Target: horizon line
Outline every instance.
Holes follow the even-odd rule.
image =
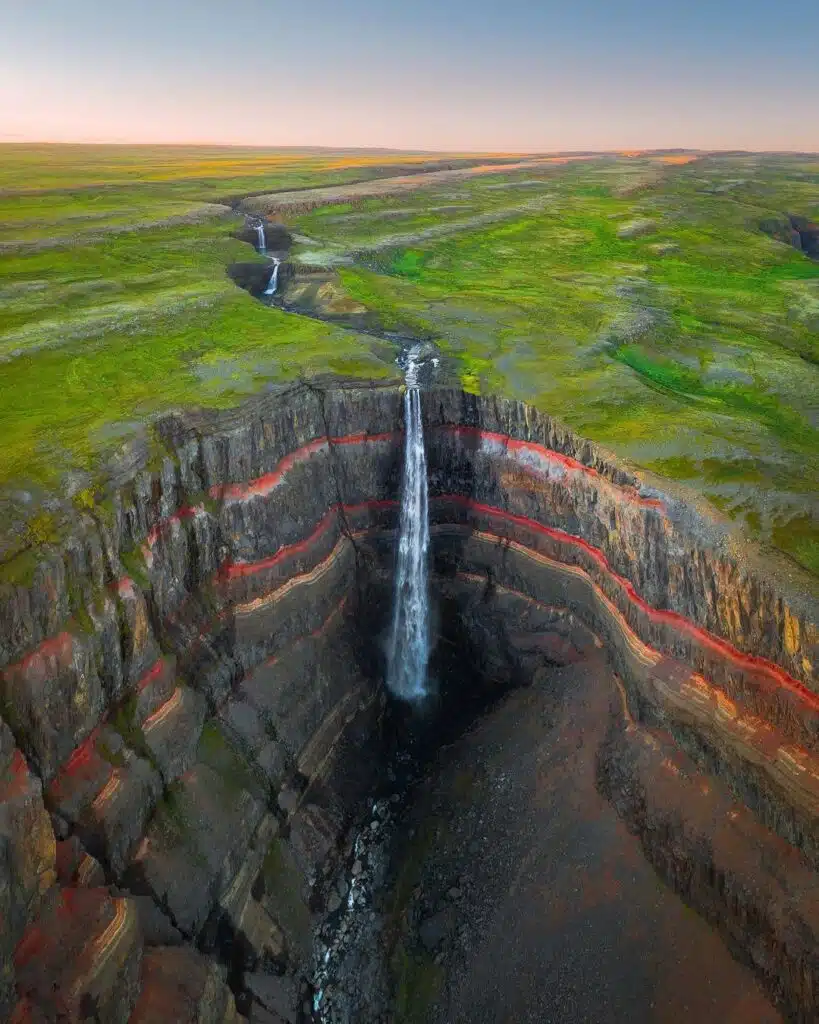
[[[730,147],[725,149],[686,147],[622,147],[602,149],[532,150],[429,149],[374,146],[273,144],[194,141],[175,142],[159,141],[18,139],[0,137],[0,146],[70,146],[140,148],[167,148],[171,149],[196,148],[288,151],[296,153],[313,152],[332,152],[401,154],[427,156],[498,158],[613,155],[618,156],[674,154],[719,155],[748,155],[819,156],[819,150],[785,149],[750,149]]]

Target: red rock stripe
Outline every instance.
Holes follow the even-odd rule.
[[[24,776],[28,775],[28,767],[24,756],[20,750],[15,748],[14,753],[12,758],[11,773],[16,777]]]
[[[142,730],[145,734],[162,722],[168,715],[180,705],[183,699],[183,691],[181,687],[177,687],[168,699],[162,704],[150,715],[145,720],[142,724]]]
[[[330,437],[323,436],[312,441],[282,458],[273,471],[245,483],[216,485],[210,489],[210,496],[217,500],[237,501],[268,493],[280,484],[286,474],[298,463],[304,461],[317,452],[329,447],[373,443],[393,442],[401,435],[397,433],[387,433],[375,434],[359,433],[353,435]]]
[[[352,435],[317,438],[282,458],[274,470],[267,474],[244,483],[214,485],[209,493],[214,499],[239,500],[268,493],[280,483],[286,473],[299,462],[305,460],[328,445],[353,445],[367,443],[395,442],[403,436],[403,430],[378,434],[357,433]],[[660,499],[642,497],[633,486],[615,484],[592,467],[588,466],[569,456],[555,451],[535,442],[519,440],[504,434],[482,430],[476,427],[443,424],[433,427],[434,431],[448,433],[458,437],[475,437],[502,445],[510,452],[531,452],[542,458],[615,487],[630,501],[643,506],[663,510],[666,506]]]
[[[102,726],[100,722],[89,735],[71,754],[60,770],[60,774],[74,775],[92,762],[93,758],[98,756],[95,747]],[[55,783],[58,784],[59,776]]]
[[[333,504],[322,518],[314,531],[304,540],[288,545],[283,546],[273,555],[255,562],[224,562],[217,573],[219,577],[227,580],[244,577],[272,568],[293,556],[305,553],[314,544],[337,522],[339,513],[346,515],[353,515],[359,512],[376,508],[396,507],[398,503],[392,500],[372,501],[351,505]]]
[[[281,651],[269,657],[262,663],[253,667],[245,678],[249,678],[262,667],[267,668],[274,667],[285,654],[290,652],[299,645],[309,640],[320,639],[337,617],[343,612],[349,597],[345,595],[340,601],[328,614],[324,621],[312,631],[293,640]]]
[[[601,551],[582,539],[557,528],[546,526],[524,516],[507,512],[460,495],[447,495],[433,498],[433,503],[449,502],[531,530],[585,552],[620,586],[631,603],[642,611],[653,621],[674,626],[708,648],[720,654],[741,669],[759,673],[804,700],[809,707],[819,712],[819,696],[776,664],[762,657],[741,652],[728,642],[695,625],[679,613],[653,608],[639,595],[631,582],[614,571]],[[296,544],[283,547],[273,556],[256,563],[236,563],[222,568],[228,578],[253,574],[275,565],[290,556],[307,550],[330,525],[339,510],[350,516],[364,509],[393,507],[398,503],[387,500],[367,502],[356,505],[333,506],[310,537]],[[27,667],[38,654],[45,656],[62,651],[71,638],[70,634],[64,633],[47,640],[11,669]]]
[[[210,496],[216,500],[238,501],[267,494],[280,484],[286,475],[295,465],[308,459],[314,454],[328,447],[375,443],[394,442],[403,437],[403,430],[377,434],[359,433],[342,436],[316,438],[282,458],[273,471],[243,483],[215,484],[210,490]],[[461,437],[475,437],[502,445],[510,452],[530,452],[573,471],[581,472],[595,480],[616,488],[626,500],[643,507],[664,510],[666,505],[659,499],[641,497],[634,487],[614,484],[595,469],[573,458],[534,442],[519,440],[507,435],[459,425],[439,425],[431,429]],[[157,523],[148,533],[145,543],[148,549],[153,546],[161,533],[170,523],[191,517],[202,510],[202,506],[187,506]]]
[[[37,658],[57,658],[62,662],[68,660],[73,650],[73,635],[67,630],[42,641],[39,645],[26,655],[18,662],[7,666],[3,671],[3,675],[9,676],[14,673],[21,672],[26,672]]]
[[[136,690],[141,693],[150,683],[158,678],[161,674],[165,665],[165,659],[160,657],[144,675],[139,680],[136,685]]]
[[[519,452],[530,452],[548,461],[561,465],[570,470],[582,473],[609,486],[617,488],[629,502],[649,508],[665,510],[666,504],[659,499],[642,497],[634,486],[617,484],[600,474],[598,470],[586,465],[571,457],[534,442],[516,439],[508,435],[483,430],[476,427],[457,425],[441,425],[432,429],[451,434],[458,437],[473,437],[503,445],[510,453]]]
[[[195,506],[184,506],[171,515],[159,521],[148,533],[144,544],[149,548],[153,546],[161,533],[165,529],[173,522],[179,522],[185,519],[190,518],[203,510],[203,506],[199,505]]]
[[[745,654],[726,641],[697,626],[678,612],[655,609],[640,596],[631,582],[613,570],[603,552],[582,539],[557,528],[546,526],[524,516],[508,512],[460,495],[443,495],[431,498],[431,504],[447,502],[471,509],[481,514],[531,530],[586,553],[621,587],[629,601],[655,622],[671,625],[742,669],[763,675],[775,684],[795,694],[811,708],[819,712],[819,696],[772,661],[755,655]],[[234,575],[249,575],[308,548],[329,525],[328,518],[340,510],[349,516],[368,508],[397,507],[396,501],[374,501],[348,506],[335,506],[320,523],[316,531],[304,541],[281,549],[273,558],[254,563],[244,563],[231,567]]]
[[[603,553],[583,539],[552,527],[548,527],[526,517],[483,504],[460,495],[445,495],[431,500],[438,502],[449,502],[463,506],[493,518],[518,525],[584,551],[620,586],[632,604],[641,610],[653,621],[674,626],[708,648],[718,653],[741,669],[762,674],[778,685],[796,694],[815,710],[819,710],[819,696],[776,664],[762,657],[743,653],[728,642],[697,626],[678,612],[654,609],[639,595],[631,582],[614,571]]]

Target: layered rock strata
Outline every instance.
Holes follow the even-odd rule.
[[[4,787],[0,796],[3,938],[0,1007],[24,1020],[93,1012],[104,1021],[155,1020],[178,995],[174,972],[188,979],[190,1020],[229,1020],[239,1011],[262,1020],[299,1000],[299,970],[309,947],[314,893],[377,770],[383,658],[377,639],[388,618],[402,445],[401,401],[396,388],[300,386],[255,400],[230,413],[166,418],[157,426],[166,454],[154,468],[130,465],[113,472],[110,505],[80,517],[63,546],[44,553],[28,584],[4,588],[0,613]],[[701,768],[719,772],[758,819],[760,829],[816,868],[819,783],[816,608],[739,562],[719,530],[527,406],[440,389],[423,394],[439,630],[473,646],[475,666],[504,684],[525,683],[540,665],[572,657],[572,633],[554,623],[577,622],[605,646],[620,676],[632,718],[666,729]],[[812,965],[796,965],[783,940],[770,983],[782,1000],[808,1000],[791,978],[814,978]],[[496,624],[521,600],[531,612],[525,657]],[[493,615],[479,623],[469,594],[477,594]],[[59,948],[75,949],[69,970],[56,961]]]

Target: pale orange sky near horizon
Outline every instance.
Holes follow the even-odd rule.
[[[653,5],[637,0],[577,0],[571,6],[510,0],[501,9],[485,0],[419,0],[412,6],[351,0],[342,8],[329,0],[312,0],[309,20],[279,0],[176,0],[172,12],[158,0],[118,10],[99,0],[38,0],[37,5],[16,6],[0,40],[0,141],[188,143],[530,152],[667,148],[819,151],[819,67],[811,41],[819,37],[819,2],[782,0],[774,12],[757,0],[721,0],[718,8],[701,0]]]

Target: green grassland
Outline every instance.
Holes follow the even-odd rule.
[[[819,525],[815,511],[819,471],[819,264],[758,230],[762,220],[784,213],[819,215],[819,164],[791,159],[711,158],[684,165],[649,169],[639,161],[577,165],[544,174],[545,209],[494,225],[381,253],[372,264],[340,270],[347,292],[392,323],[404,323],[435,336],[459,361],[463,383],[469,388],[515,394],[553,413],[575,429],[658,474],[686,482],[758,538],[773,542],[815,573],[819,571]],[[319,243],[359,248],[396,229],[394,222],[350,216],[347,226],[328,207],[300,218],[296,226]],[[487,190],[488,180],[445,191],[449,203],[461,202],[464,209],[442,215],[457,220],[477,209],[518,203],[534,189]],[[413,198],[413,218],[400,221],[402,231],[424,226],[441,197],[427,192]],[[653,222],[637,238],[619,237],[620,228],[641,220]]]
[[[381,153],[340,153],[189,147],[59,146],[30,146],[0,145],[0,247],[23,242],[37,247],[59,239],[96,235],[112,228],[123,230],[183,217],[203,219],[221,214],[218,208],[244,196],[260,192],[343,184],[436,164],[440,160],[467,159],[464,155]]]
[[[819,525],[816,504],[819,456],[819,263],[761,232],[759,224],[787,213],[819,217],[819,160],[726,155],[677,166],[645,158],[611,158],[480,176],[390,197],[322,207],[294,218],[289,226],[303,237],[293,256],[308,262],[340,255],[339,285],[389,325],[435,337],[470,390],[496,390],[531,401],[634,463],[693,488],[756,537],[773,543],[819,575]],[[228,205],[245,194],[367,180],[437,157],[135,147],[14,147],[0,149],[0,501],[16,524],[22,491],[40,498],[83,470],[92,481],[112,447],[143,430],[153,414],[181,406],[225,406],[265,384],[323,373],[389,378],[395,373],[392,348],[372,336],[262,305],[234,285],[225,272],[232,262],[262,259],[232,236],[243,221]],[[33,535],[15,527],[0,556]],[[635,221],[649,221],[631,237],[621,237]]]
[[[359,154],[346,159],[343,155],[248,157],[240,151],[215,166],[210,152],[99,147],[12,147],[0,151],[0,416],[0,497],[6,525],[24,511],[14,497],[21,488],[38,497],[63,488],[67,473],[80,469],[94,475],[114,445],[141,432],[152,414],[182,406],[225,406],[265,384],[323,373],[376,377],[394,374],[393,353],[370,338],[262,306],[232,284],[225,270],[232,261],[258,259],[252,248],[230,236],[243,225],[243,218],[226,207],[193,223],[162,223],[165,218],[225,191],[240,196],[252,189],[354,180],[388,172],[396,160],[388,155],[363,163]],[[69,211],[87,213],[97,205],[108,213],[87,232],[62,233]],[[14,551],[25,534],[13,522],[12,537],[0,551]],[[119,233],[113,209],[131,230]]]

